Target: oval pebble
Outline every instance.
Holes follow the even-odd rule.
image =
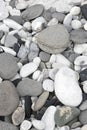
[[[81,28],[81,22],[78,20],[72,20],[71,25],[73,29],[77,29]]]
[[[43,89],[49,92],[53,92],[54,90],[54,82],[52,80],[48,79],[47,79],[43,81]]]
[[[45,123],[43,121],[34,119],[32,120],[32,124],[36,129],[41,130],[45,129]]]
[[[80,11],[80,7],[76,6],[75,6],[71,8],[70,13],[70,14],[75,15],[79,15]]]
[[[35,80],[37,80],[39,77],[41,73],[41,72],[42,71],[38,70],[34,72],[32,78]]]
[[[31,128],[32,124],[30,121],[26,120],[24,120],[20,126],[20,130],[29,130]]]

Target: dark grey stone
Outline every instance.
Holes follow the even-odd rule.
[[[50,57],[50,54],[49,54],[45,52],[41,51],[39,54],[40,59],[44,62],[45,62],[49,61]]]
[[[87,124],[87,110],[83,111],[82,110],[79,117],[79,121],[84,125]]]
[[[52,15],[52,17],[57,19],[59,22],[63,23],[64,17],[65,19],[65,14],[58,12],[54,12]]]

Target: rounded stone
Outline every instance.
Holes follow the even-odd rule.
[[[45,62],[49,61],[50,57],[50,55],[48,53],[41,51],[39,54],[40,59]]]
[[[65,50],[69,45],[69,34],[65,27],[63,25],[59,24],[60,25],[56,25],[48,27],[42,31],[37,35],[37,41],[40,48],[44,51],[48,53],[59,53]]]
[[[6,53],[2,53],[1,55],[0,53],[0,76],[4,79],[8,79],[12,78],[16,75],[19,68],[18,67],[17,62],[15,57],[14,57],[10,54]]]
[[[44,9],[43,5],[39,4],[35,4],[37,5],[34,5],[28,8],[24,11],[23,10],[22,15],[23,19],[32,20],[38,17],[43,13]]]
[[[81,111],[79,118],[79,120],[83,125],[87,124],[87,110],[83,110],[85,111]]]
[[[20,96],[37,96],[41,94],[42,92],[42,87],[41,83],[28,78],[23,79],[21,82],[20,81],[17,87],[17,89],[19,93]]]
[[[14,113],[14,111],[17,107],[19,103],[19,99],[18,94],[15,87],[11,82],[6,80],[7,81],[2,81],[4,82],[0,83],[0,116],[5,116],[10,115],[13,111]]]

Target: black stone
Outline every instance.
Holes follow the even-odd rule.
[[[30,118],[31,116],[32,111],[31,107],[32,103],[31,98],[30,96],[26,96],[24,97],[25,101],[25,116],[26,118]]]
[[[87,21],[87,4],[85,4],[81,6],[81,11],[83,16]]]
[[[20,48],[20,45],[17,43],[15,43],[13,47],[14,50],[17,54]]]
[[[11,82],[15,85],[16,88],[18,84],[21,80],[22,79],[17,78],[19,79],[15,79],[14,81]]]
[[[87,69],[83,69],[85,70],[81,71],[79,75],[80,75],[80,81],[82,82],[86,80],[87,80]]]
[[[3,121],[4,121],[4,116],[0,116],[0,120]]]

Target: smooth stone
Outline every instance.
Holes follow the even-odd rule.
[[[32,124],[30,121],[26,120],[24,120],[20,126],[20,130],[29,130],[31,128]]]
[[[43,5],[39,4],[35,4],[37,5],[34,5],[30,7],[28,7],[24,12],[23,10],[22,15],[23,19],[32,20],[38,17],[43,13],[44,9]]]
[[[10,123],[0,121],[0,129],[3,130],[19,130],[19,128]]]
[[[81,126],[82,125],[79,121],[74,123],[71,125],[71,128],[74,129]]]
[[[84,24],[84,28],[87,32],[87,23]]]
[[[72,18],[72,13],[71,15],[70,13],[66,15],[64,19],[63,24],[64,24],[67,29],[69,29],[66,27],[70,27],[71,26],[71,22],[73,17]]]
[[[24,23],[23,26],[26,30],[31,30],[32,27],[30,22],[28,21]]]
[[[43,30],[46,25],[46,19],[45,21],[44,17],[40,16],[42,17],[39,17],[32,21],[32,30],[36,31],[37,32],[41,31],[42,30]]]
[[[87,4],[85,4],[81,6],[81,11],[83,16],[87,21],[87,13],[86,15],[87,9]]]
[[[73,29],[77,29],[81,28],[81,22],[78,20],[72,20],[71,25]]]
[[[52,13],[48,10],[44,10],[43,14],[42,15],[45,19],[48,23],[52,18]]]
[[[84,85],[83,86],[83,89],[84,93],[87,93],[87,80],[86,80],[80,84]]]
[[[41,60],[41,61],[46,62],[48,62],[50,58],[50,55],[47,53],[43,51],[42,50],[39,54],[39,56]]]
[[[85,43],[81,44],[75,44],[74,47],[74,52],[79,54],[83,54],[87,53],[87,44]]]
[[[55,76],[58,71],[58,68],[54,68],[50,70],[49,72],[49,76],[53,81],[55,78]]]
[[[16,42],[17,44],[17,40],[18,41],[16,37],[12,35],[7,35],[5,39],[5,46],[8,47],[13,47]]]
[[[40,48],[44,51],[48,53],[48,52],[51,53],[59,53],[66,49],[69,45],[69,35],[65,27],[64,26],[59,24],[60,25],[56,25],[48,27],[39,33],[37,37],[37,41]],[[52,36],[54,37],[49,37]],[[61,34],[62,32],[62,36]]]
[[[19,83],[17,86],[17,90],[18,90],[20,96],[28,96],[26,95],[31,96],[39,96],[42,92],[42,87],[41,83],[28,78],[26,78],[20,82]]]
[[[73,130],[82,130],[80,129],[82,128],[78,127],[74,129],[70,129]]]
[[[22,25],[24,22],[24,21],[21,16],[13,15],[15,16],[10,16],[9,18],[13,20]]]
[[[83,125],[87,124],[87,110],[83,110],[85,111],[81,111],[79,118],[79,120],[82,124]]]
[[[87,80],[87,69],[85,69],[81,71],[80,74],[80,81],[83,82]]]
[[[35,80],[37,80],[39,77],[41,73],[41,72],[42,71],[38,70],[34,72],[32,78]]]
[[[24,1],[20,1],[22,2],[18,2],[16,5],[16,7],[18,10],[22,10],[27,8],[28,4],[28,3]]]
[[[61,67],[63,68],[59,69],[60,70],[56,73],[54,85],[55,87],[55,93],[57,97],[60,101],[62,103],[65,105],[72,106],[78,106],[82,101],[82,91],[78,83],[79,76],[78,73],[67,67]],[[68,88],[68,92],[67,90]]]
[[[59,130],[70,130],[69,126],[62,126],[64,127],[60,127]]]
[[[0,56],[0,76],[4,79],[10,79],[14,77],[16,75],[19,68],[18,69],[17,63],[15,57],[14,58],[11,54],[5,53],[1,53]],[[4,59],[4,60],[3,61],[3,59]]]
[[[58,12],[54,12],[52,15],[53,18],[56,18],[61,24],[63,22],[65,15],[65,14]]]
[[[60,107],[56,110],[54,118],[55,119],[55,123],[59,126],[60,126],[60,127],[65,125],[72,120],[78,116],[79,116],[80,112],[81,111],[77,108],[73,107],[63,106],[64,107]]]
[[[43,107],[47,100],[49,96],[49,92],[43,92],[39,97],[35,103],[34,107],[34,111],[38,111],[39,110]]]
[[[33,119],[32,124],[36,129],[41,130],[45,129],[45,123],[43,121],[39,120]]]
[[[83,111],[87,109],[87,100],[85,100],[79,107],[79,109]]]
[[[79,15],[80,13],[80,7],[76,6],[75,6],[71,8],[70,13],[70,14],[75,15]]]
[[[12,116],[12,120],[13,124],[17,126],[21,124],[25,118],[25,111],[23,107],[19,107],[13,112]]]
[[[0,40],[2,38],[4,33],[2,32],[4,31],[0,31]]]
[[[80,5],[82,1],[83,0],[69,0],[68,3],[71,4],[76,5]]]
[[[15,9],[10,9],[9,12],[11,16],[16,16],[14,15],[20,16],[21,14],[20,10],[13,8]]]
[[[83,125],[85,126],[82,126],[81,130],[87,130],[87,125]]]
[[[2,81],[4,82],[0,83],[0,94],[1,92],[0,97],[0,116],[5,116],[9,115],[13,112],[15,112],[13,111],[17,108],[19,101],[19,97],[15,87],[12,83],[12,82],[5,80],[7,81]]]
[[[56,107],[55,106],[51,106],[47,108],[41,120],[45,123],[45,129],[43,130],[54,130],[55,126],[54,115],[56,111]]]
[[[13,8],[15,8],[15,0],[11,0],[9,3],[9,5]]]
[[[20,46],[18,43],[15,43],[13,47],[13,49],[17,54],[19,52]]]
[[[26,118],[30,118],[31,116],[32,111],[31,108],[32,103],[31,98],[30,96],[26,96],[24,97],[25,105],[25,116]]]
[[[70,33],[71,37],[70,35],[70,39],[75,43],[80,43],[78,44],[83,43],[87,42],[87,31],[86,31],[83,29],[79,29],[77,30],[72,30]]]
[[[58,20],[56,18],[52,18],[48,23],[47,25],[50,26],[57,25],[58,24]]]
[[[53,80],[47,79],[44,80],[42,86],[43,84],[43,88],[45,91],[52,92],[54,91],[54,84]]]

